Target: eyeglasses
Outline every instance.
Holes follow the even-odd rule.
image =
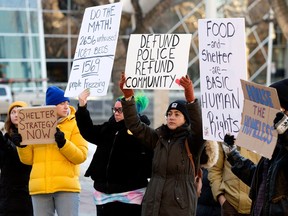
[[[112,107],[112,112],[115,114],[117,111],[120,115],[123,111],[122,107]]]

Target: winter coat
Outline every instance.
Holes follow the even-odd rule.
[[[15,215],[28,216],[32,216],[33,214],[32,200],[29,194],[28,185],[31,166],[26,165],[20,162],[16,148],[16,146],[10,140],[8,133],[4,134],[7,139],[5,143],[0,143],[0,216],[11,216]]]
[[[268,171],[267,178],[268,179],[264,180],[266,185],[264,202],[263,210],[261,216],[279,216],[288,215],[288,174],[287,170],[288,162],[288,141],[287,137],[284,139],[278,138],[277,144],[272,156],[271,160],[266,158],[262,157],[257,165],[256,165],[250,160],[243,157],[236,151],[232,152],[228,159],[232,166],[232,172],[236,175],[244,182],[248,185],[250,185],[250,197],[252,201],[251,214],[253,216],[254,212],[255,203],[257,196],[262,177],[262,173],[264,161],[268,161]]]
[[[17,148],[20,159],[24,164],[32,165],[32,169],[29,184],[29,190],[31,195],[53,193],[62,191],[69,192],[80,192],[81,188],[79,180],[80,170],[80,164],[86,161],[88,149],[88,143],[81,135],[77,126],[75,116],[75,108],[70,105],[70,113],[68,116],[58,120],[57,126],[65,135],[66,142],[64,146],[59,149],[56,143],[46,144],[37,144],[29,145],[23,148]]]
[[[249,214],[251,206],[251,199],[249,198],[249,194],[250,188],[244,183],[236,176],[232,173],[230,164],[227,160],[224,152],[221,143],[219,143],[219,157],[217,163],[213,167],[209,169],[208,177],[211,183],[212,192],[214,197],[214,200],[219,201],[217,199],[219,195],[223,194],[228,202],[233,206],[238,213],[245,214]],[[259,162],[260,156],[255,153],[244,148],[238,148],[241,155],[251,160],[255,163]]]
[[[142,145],[140,140],[136,139],[130,131],[125,126],[124,120],[117,122],[116,121],[113,114],[108,121],[98,125],[93,125],[89,112],[86,106],[82,107],[78,107],[76,114],[76,118],[79,129],[83,137],[89,142],[96,145],[97,147],[92,160],[85,174],[86,177],[91,177],[94,182],[94,188],[98,191],[108,194],[126,192],[146,187],[151,174],[152,160],[153,152]],[[145,115],[141,115],[141,120],[146,124],[150,124],[149,120]]]
[[[200,160],[200,155],[204,147],[204,141],[202,137],[202,125],[200,109],[198,101],[186,105],[190,118],[192,131],[186,123],[182,126],[174,130],[170,130],[167,125],[163,125],[156,129],[153,129],[142,123],[136,113],[135,102],[134,97],[129,101],[122,100],[122,105],[125,118],[124,120],[127,127],[133,134],[144,142],[147,147],[154,149],[154,153],[152,169],[152,175],[143,199],[142,208],[142,216],[192,216],[196,214],[197,198],[196,189],[194,183],[194,172],[185,147],[185,141],[187,138],[190,150],[193,155],[195,166],[199,168]]]
[[[202,191],[200,197],[198,198],[197,209],[197,216],[221,216],[221,208],[220,204],[213,199],[213,196],[210,185],[210,181],[208,179],[208,170],[202,168],[203,173],[203,177],[202,184],[203,182]]]

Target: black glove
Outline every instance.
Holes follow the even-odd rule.
[[[12,142],[18,147],[23,148],[27,146],[28,145],[21,145],[20,143],[22,142],[22,138],[21,134],[17,133],[19,132],[14,132],[11,137]]]
[[[222,143],[222,147],[226,155],[226,156],[230,154],[232,152],[236,150],[235,140],[234,135],[226,134],[224,137],[224,142]]]
[[[57,144],[58,148],[61,148],[65,145],[66,141],[64,133],[58,128],[56,128],[56,132],[54,136],[55,138],[55,140]]]
[[[0,132],[0,145],[4,145],[7,141],[7,138],[4,136],[2,132]]]
[[[277,130],[278,134],[285,134],[283,133],[287,130],[288,126],[288,117],[282,112],[278,112],[276,115],[276,116],[273,122],[274,124],[274,128]]]

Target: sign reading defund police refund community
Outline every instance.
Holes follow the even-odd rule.
[[[90,89],[91,95],[96,96],[103,96],[107,94],[113,65],[118,36],[122,7],[122,3],[116,3],[114,4],[110,4],[94,7],[90,7],[85,9],[74,58],[68,84],[65,91],[65,97],[72,97],[77,96],[85,89]]]
[[[18,115],[18,130],[22,137],[21,145],[34,144],[44,144],[55,143],[55,139],[54,136],[56,132],[57,121],[57,117],[56,106],[43,106],[39,107],[22,107],[17,109]]]
[[[183,87],[179,86],[179,79],[187,74],[188,62],[191,39],[192,34],[135,34],[130,36],[125,69],[126,83],[126,88],[139,89],[183,89]]]
[[[279,102],[276,89],[269,87],[267,87],[247,81],[241,80],[244,97],[244,104],[241,125],[235,144],[246,148],[252,151],[255,151],[259,154],[267,158],[271,159],[274,149],[276,145],[278,134],[273,125],[274,118],[276,117],[276,113],[280,111],[280,102]]]
[[[246,79],[247,70],[246,61],[245,23],[243,18],[232,18],[230,19],[223,18],[219,19],[202,19],[198,21],[199,25],[199,55],[201,91],[201,100],[203,127],[203,135],[205,139],[219,141],[223,141],[225,134],[229,132],[230,134],[235,135],[239,132],[241,119],[241,113],[243,106],[243,92],[242,94],[240,79]]]

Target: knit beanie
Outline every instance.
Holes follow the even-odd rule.
[[[168,108],[166,112],[166,116],[167,116],[169,111],[173,109],[175,109],[179,111],[183,114],[185,119],[188,124],[190,124],[190,120],[187,108],[186,107],[186,101],[182,100],[177,100],[173,102],[168,106]]]
[[[285,79],[281,80],[270,85],[270,87],[276,88],[277,92],[279,99],[281,107],[282,107],[286,110],[288,110],[288,79]]]
[[[11,110],[15,107],[27,107],[28,105],[26,102],[22,101],[16,101],[12,103],[11,103],[8,109],[8,115],[10,115]]]
[[[69,98],[68,97],[64,97],[64,91],[58,87],[54,86],[51,86],[47,89],[46,94],[46,105],[57,105],[61,103],[66,101],[70,102]]]

